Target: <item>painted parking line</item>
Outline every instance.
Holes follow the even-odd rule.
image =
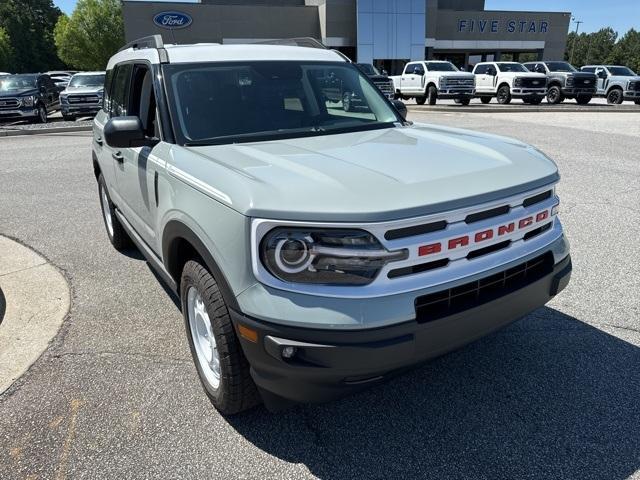
[[[37,359],[45,350],[60,328],[69,309],[71,296],[69,286],[61,272],[44,258],[32,250],[11,239],[0,236],[0,289],[4,298],[5,310],[0,326],[0,394],[8,389]]]

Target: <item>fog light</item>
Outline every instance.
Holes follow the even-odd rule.
[[[286,346],[282,348],[281,354],[283,358],[289,359],[293,357],[296,353],[297,352],[297,348],[293,346]]]
[[[551,215],[553,216],[558,214],[559,213],[559,209],[560,205],[558,204],[557,204],[553,206],[551,210]]]

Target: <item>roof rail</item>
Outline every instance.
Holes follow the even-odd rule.
[[[302,47],[324,49],[328,49],[324,44],[314,38],[310,37],[296,37],[298,38],[278,39],[255,42],[252,44],[278,45],[287,46],[297,46]]]
[[[161,35],[157,34],[149,36],[143,37],[132,41],[126,44],[117,51],[122,51],[131,48],[136,49],[149,48],[153,48],[157,49],[164,48],[164,44]]]

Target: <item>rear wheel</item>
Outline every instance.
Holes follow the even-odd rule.
[[[483,96],[479,98],[481,99],[482,104],[489,104],[491,102],[492,98],[487,96]]]
[[[424,96],[420,96],[415,98],[417,104],[419,105],[423,105],[426,101],[426,97]]]
[[[468,106],[470,103],[470,99],[468,98],[457,99],[456,103],[458,103],[464,106]]]
[[[578,95],[576,98],[576,102],[581,105],[585,105],[589,103],[591,101],[592,97],[593,96],[587,95]]]
[[[510,89],[507,85],[503,85],[498,89],[497,94],[497,102],[500,104],[508,104],[511,102],[511,98]]]
[[[198,375],[207,395],[212,403],[221,413],[229,415],[241,412],[260,403],[260,398],[256,387],[251,377],[249,364],[244,355],[229,315],[228,309],[215,280],[206,268],[197,261],[191,260],[186,263],[181,276],[180,293],[183,314],[189,344]]]
[[[437,101],[437,90],[435,86],[432,85],[428,87],[428,92],[427,96],[429,105],[435,105]]]
[[[621,89],[617,88],[612,88],[607,95],[607,103],[609,104],[613,104],[618,105],[623,103],[623,93]]]
[[[131,241],[126,232],[122,226],[115,213],[115,207],[110,198],[103,175],[101,173],[98,180],[98,185],[99,195],[103,219],[109,240],[115,249],[119,251],[123,250],[131,246]]]
[[[562,93],[560,88],[556,85],[549,87],[547,94],[547,102],[551,104],[557,104],[561,103],[564,99],[564,97]]]

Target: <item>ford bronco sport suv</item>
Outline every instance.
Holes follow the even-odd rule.
[[[555,189],[559,177],[556,165],[540,151],[513,139],[439,126],[411,124],[358,68],[330,49],[270,45],[163,45],[159,35],[126,46],[108,61],[103,109],[95,116],[92,145],[94,168],[107,236],[116,249],[124,249],[132,240],[166,284],[179,295],[188,341],[201,382],[214,405],[225,414],[236,413],[262,401],[272,410],[292,402],[322,402],[376,384],[411,366],[461,346],[515,320],[545,304],[568,284],[571,270],[570,250],[557,215],[559,202]],[[351,113],[329,100],[323,90],[326,78],[334,77],[361,97],[361,108]]]

